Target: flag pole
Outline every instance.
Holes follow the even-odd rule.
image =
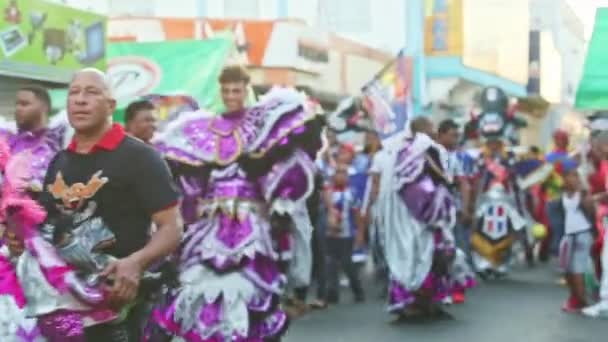
[[[412,94],[413,106],[413,117],[418,116],[422,114],[422,109],[426,102],[426,74],[424,50],[424,29],[425,25],[424,18],[424,4],[425,0],[404,0],[406,13],[405,18],[406,39],[405,50],[405,55],[412,58],[413,62],[413,90]]]

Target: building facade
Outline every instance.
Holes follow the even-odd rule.
[[[275,84],[298,87],[304,89],[320,100],[326,109],[331,109],[345,96],[358,94],[362,86],[370,80],[393,58],[392,54],[365,45],[325,30],[307,25],[301,21],[282,20],[227,19],[140,17],[126,16],[112,18],[109,22],[109,40],[117,42],[137,42],[200,39],[212,38],[216,35],[226,31],[232,32],[239,55],[238,62],[247,65],[251,72],[253,85],[262,91]]]
[[[541,95],[551,102],[573,105],[576,90],[581,77],[585,55],[585,35],[583,23],[574,11],[571,4],[564,0],[532,0],[530,3],[531,21],[530,29],[541,32],[540,44],[541,48],[540,75]]]
[[[548,146],[551,141],[551,133],[558,128],[564,129],[571,133],[575,140],[585,134],[585,116],[573,108],[577,89],[582,75],[585,53],[585,31],[584,24],[572,8],[573,3],[563,0],[531,0],[529,4],[530,8],[530,37],[536,36],[536,40],[529,45],[532,56],[536,51],[538,57],[536,61],[531,61],[530,69],[532,74],[537,78],[538,86],[531,94],[539,97],[542,101],[546,101],[545,109],[532,116],[529,140],[537,140],[541,146]]]
[[[117,16],[180,18],[212,18],[262,20],[293,19],[302,21],[309,26],[329,31],[371,47],[394,53],[405,45],[405,18],[406,12],[404,0],[383,0],[383,5],[379,6],[371,0],[174,0],[170,1],[162,0],[107,0],[110,16]],[[86,0],[72,0],[73,3],[86,2]],[[346,12],[343,8],[350,8]]]

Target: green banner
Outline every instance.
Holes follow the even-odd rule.
[[[218,83],[219,74],[233,48],[232,40],[224,38],[206,40],[156,42],[150,43],[121,43],[111,44],[109,51],[108,74],[112,81],[113,92],[119,103],[119,107],[124,107],[131,101],[139,97],[150,94],[171,95],[188,95],[194,97],[201,107],[211,110],[221,110],[220,91]]]
[[[227,58],[233,51],[234,46],[232,40],[228,38],[216,38],[207,40],[154,42],[146,43],[113,43],[109,45],[108,54],[109,58],[107,72],[112,84],[113,94],[118,102],[118,109],[115,115],[115,121],[123,122],[124,108],[132,101],[151,94],[167,96],[176,95],[183,95],[190,96],[195,99],[200,107],[216,112],[221,111],[223,107],[221,100],[218,78]],[[56,90],[51,92],[54,109],[64,109],[67,95],[67,90]]]
[[[36,79],[62,83],[68,82],[73,72],[84,67],[105,68],[106,42],[106,27],[107,21],[105,17],[94,13],[79,10],[41,0],[0,0],[0,9],[3,13],[0,17],[0,75],[4,75]]]
[[[596,18],[592,38],[589,44],[584,69],[583,76],[579,85],[576,98],[576,107],[580,109],[608,109],[608,43],[608,8],[599,8],[596,13]]]

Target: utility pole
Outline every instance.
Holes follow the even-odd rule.
[[[197,9],[196,7],[197,13],[196,11],[198,18],[202,18],[206,17],[207,13],[207,0],[197,0],[196,5],[197,3]]]
[[[426,74],[424,50],[424,29],[425,25],[424,18],[424,0],[404,0],[405,6],[405,16],[406,20],[405,25],[406,34],[405,55],[412,58],[413,62],[413,90],[412,94],[413,98],[413,105],[414,111],[413,116],[421,115],[423,107],[426,102]]]
[[[289,10],[288,12],[289,3],[288,5],[289,0],[276,0],[277,2],[277,18],[284,19],[288,17],[289,15]]]
[[[194,35],[195,39],[203,39],[204,25],[204,21],[207,14],[207,1],[205,0],[196,0],[196,14],[195,29],[195,33]]]

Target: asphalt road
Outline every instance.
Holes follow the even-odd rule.
[[[349,292],[342,295],[343,303],[321,312],[312,312],[292,323],[291,329],[285,339],[286,342],[340,342],[362,341],[385,342],[399,341],[428,342],[608,342],[608,320],[593,320],[581,316],[562,313],[560,307],[567,295],[566,289],[556,284],[556,274],[547,267],[531,269],[521,268],[513,272],[507,279],[480,283],[478,288],[471,291],[465,304],[446,308],[453,318],[433,322],[390,324],[391,318],[385,311],[384,302],[375,295],[378,291],[372,287],[368,292],[368,301],[363,304],[355,304],[351,302]]]

